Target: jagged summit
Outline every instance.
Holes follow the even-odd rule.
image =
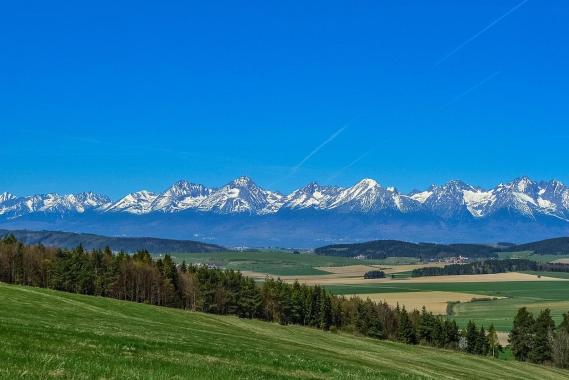
[[[189,211],[201,213],[265,215],[275,214],[281,211],[309,210],[348,213],[371,214],[387,212],[405,214],[421,213],[445,220],[468,218],[487,218],[505,213],[530,218],[549,216],[569,221],[569,188],[557,180],[535,181],[527,177],[520,177],[487,190],[466,183],[460,180],[452,180],[442,185],[433,185],[424,190],[415,190],[407,194],[401,194],[394,186],[384,187],[374,179],[366,178],[347,188],[320,185],[314,181],[286,196],[260,187],[250,177],[242,176],[229,182],[220,188],[211,188],[184,180],[178,181],[159,194],[144,190],[129,194],[114,202],[105,196],[91,192],[63,195],[53,193],[18,197],[6,192],[0,194],[0,216],[12,219],[35,213],[83,213],[87,211],[106,213],[150,214],[155,212],[174,213]]]

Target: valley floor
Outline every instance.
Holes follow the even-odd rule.
[[[449,351],[323,332],[313,329],[190,312],[48,290],[0,284],[0,378],[12,379],[16,378],[121,379],[130,378],[177,379],[226,379],[230,378],[283,379],[303,378],[308,379],[496,379],[569,379],[569,372],[530,364],[471,356]]]

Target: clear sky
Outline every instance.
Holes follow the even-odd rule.
[[[556,178],[569,183],[569,2],[564,0],[400,1],[179,1],[98,1],[94,2],[26,1],[5,2],[0,13],[0,190],[22,195],[39,192],[71,192],[94,190],[115,197],[143,188],[159,192],[181,178],[217,187],[240,175],[252,176],[259,185],[286,192],[312,181],[349,185],[366,176],[406,191],[457,178],[486,188],[525,174],[537,179]]]

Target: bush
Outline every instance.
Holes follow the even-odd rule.
[[[364,279],[372,279],[385,278],[385,272],[379,270],[375,270],[373,271],[369,271],[364,274]]]

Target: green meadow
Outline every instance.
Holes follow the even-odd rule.
[[[329,290],[336,294],[362,294],[419,291],[438,291],[461,292],[486,295],[490,298],[497,297],[503,297],[503,299],[477,301],[466,303],[454,304],[452,318],[456,319],[460,326],[464,326],[471,320],[486,326],[493,322],[498,331],[510,331],[513,319],[518,309],[525,306],[533,313],[549,307],[552,311],[552,316],[556,322],[560,322],[562,313],[569,312],[569,281],[514,281],[512,282],[483,282],[461,283],[431,283],[397,284],[349,285],[327,286]]]
[[[137,379],[143,378],[162,379],[347,379],[495,379],[507,377],[511,379],[556,379],[569,378],[569,372],[525,363],[472,356],[428,347],[412,346],[293,326],[282,326],[270,323],[197,313],[101,298],[40,289],[0,284],[0,379]]]
[[[186,261],[188,263],[212,264],[228,269],[266,273],[278,276],[297,275],[315,275],[328,274],[327,272],[317,269],[317,267],[340,266],[363,264],[387,264],[392,265],[397,261],[389,258],[384,260],[367,260],[364,262],[351,258],[327,256],[321,256],[309,253],[305,253],[295,254],[289,251],[267,250],[259,250],[257,251],[249,251],[239,252],[235,251],[206,253],[172,253],[172,257],[178,262]],[[404,258],[399,262],[408,263],[408,259]]]
[[[500,259],[526,259],[544,263],[551,262],[560,259],[565,259],[569,258],[569,255],[563,255],[541,254],[536,254],[532,251],[522,251],[518,252],[501,252],[497,254]]]

